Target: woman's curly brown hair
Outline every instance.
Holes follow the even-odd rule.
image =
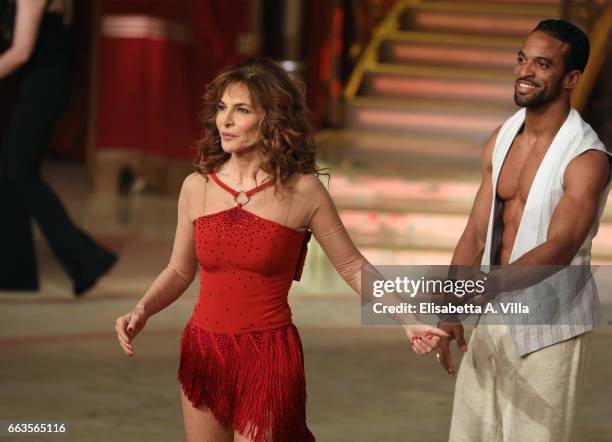
[[[204,98],[203,123],[203,137],[197,144],[198,156],[194,166],[199,173],[206,175],[229,159],[230,155],[221,148],[221,138],[216,125],[217,109],[223,93],[230,84],[241,83],[247,87],[254,105],[265,114],[260,126],[261,136],[259,143],[264,155],[261,169],[268,174],[273,185],[285,183],[294,174],[322,174],[315,161],[315,145],[309,111],[306,106],[303,85],[292,79],[280,65],[267,58],[258,58],[243,62],[221,73],[207,86]]]

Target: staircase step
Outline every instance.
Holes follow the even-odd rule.
[[[400,26],[401,30],[419,30],[433,32],[453,32],[469,34],[521,37],[526,37],[538,23],[541,19],[559,17],[559,8],[539,7],[531,7],[527,8],[522,5],[507,6],[503,5],[484,5],[480,3],[461,3],[433,2],[431,3],[422,3],[414,8],[407,8],[401,17]]]
[[[359,249],[366,258],[372,263],[377,266],[384,265],[449,265],[453,254],[453,250],[439,251],[417,249],[411,248],[399,249],[390,249],[367,247],[360,247]]]
[[[357,211],[375,211],[379,213],[408,213],[431,214],[468,215],[480,183],[480,176],[473,174],[473,179],[455,180],[413,177],[409,174],[402,177],[383,177],[372,175],[350,175],[334,173],[329,183],[329,189],[336,205],[344,210]]]
[[[378,56],[379,62],[397,64],[420,64],[441,67],[478,68],[485,70],[501,70],[510,74],[516,64],[517,51],[520,49],[522,41],[516,39],[501,41],[496,46],[489,41],[483,42],[481,38],[460,39],[460,35],[446,34],[446,39],[434,34],[425,33],[425,38],[420,33],[398,32],[384,39],[379,47]]]
[[[369,130],[354,130],[330,130],[320,131],[317,136],[317,145],[321,147],[320,159],[333,170],[333,178],[339,172],[350,176],[359,175],[382,177],[396,177],[413,180],[430,180],[433,176],[438,180],[447,180],[474,182],[480,180],[480,156],[484,142],[468,137],[441,135],[426,135],[398,133]]]
[[[527,6],[546,7],[561,8],[563,1],[561,0],[470,0],[469,3],[474,4],[478,4],[482,6],[489,7],[493,5],[506,8],[511,7],[515,7],[519,4],[522,7]],[[426,0],[426,3],[430,4],[435,3],[448,3],[448,0]]]
[[[492,102],[497,103],[507,101],[512,101],[514,90],[514,81],[511,68],[506,70],[509,71],[493,77],[490,71],[483,71],[478,74],[453,68],[455,75],[444,77],[440,71],[436,76],[422,75],[429,70],[436,71],[435,67],[428,66],[427,69],[413,73],[405,72],[387,72],[383,69],[369,70],[365,72],[358,93],[360,95],[398,98],[433,99],[449,101],[456,100],[466,103]],[[378,67],[387,67],[382,65]]]
[[[537,0],[533,1],[529,0],[520,0],[516,1],[502,0],[450,1],[438,0],[424,0],[419,2],[413,7],[405,10],[413,9],[433,11],[440,11],[461,13],[482,14],[492,14],[497,17],[504,16],[531,17],[539,18],[545,16],[549,17],[558,16],[562,11],[562,2],[558,0],[555,4],[543,5],[539,5]],[[525,7],[527,2],[530,7]]]
[[[446,251],[454,249],[466,224],[468,215],[454,215],[399,213],[383,213],[362,211],[340,210],[340,216],[354,242],[363,247],[375,247],[395,250],[409,248]]]
[[[425,78],[446,79],[450,80],[457,79],[474,79],[486,81],[508,81],[513,82],[513,72],[501,72],[497,70],[467,68],[454,66],[448,67],[425,65],[390,63],[376,63],[366,68],[367,72],[386,74],[404,75]]]
[[[442,130],[445,135],[462,136],[470,138],[478,143],[483,143],[494,129],[509,117],[515,111],[509,111],[509,105],[488,105],[481,104],[475,105],[437,101],[395,100],[364,97],[358,97],[346,103],[345,126],[352,129],[369,129],[384,130],[414,135],[419,134],[438,135]]]

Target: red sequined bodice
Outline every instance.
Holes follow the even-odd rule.
[[[292,280],[300,278],[310,233],[298,231],[252,213],[242,207],[251,195],[265,186],[265,184],[245,193],[246,198],[237,198],[238,193],[221,182],[212,172],[211,177],[222,187],[235,196],[238,206],[198,218],[194,221],[196,254],[200,264],[200,281],[201,287],[193,318],[201,328],[216,332],[237,332],[269,329],[289,325],[291,321],[291,312],[287,299]]]

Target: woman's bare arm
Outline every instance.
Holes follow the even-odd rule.
[[[45,0],[17,0],[17,5],[13,40],[10,47],[0,55],[0,79],[7,77],[30,59],[36,43],[41,21],[43,16],[46,4]]]

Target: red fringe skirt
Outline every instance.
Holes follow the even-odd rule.
[[[270,330],[232,334],[210,332],[199,327],[190,320],[186,327],[181,340],[178,378],[185,394],[195,408],[209,409],[220,423],[227,428],[231,428],[256,442],[308,442],[316,440],[307,427],[305,410],[306,394],[302,347],[297,329],[292,325]]]

